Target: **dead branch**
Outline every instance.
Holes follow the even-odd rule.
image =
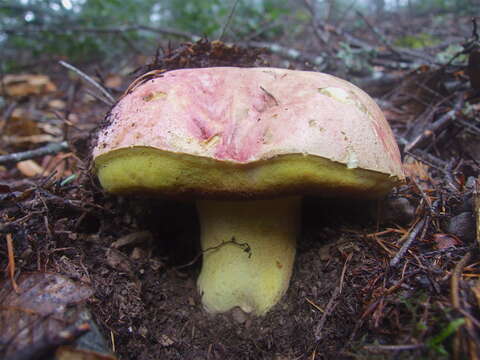
[[[12,163],[16,163],[22,161],[31,159],[42,156],[55,154],[68,149],[68,143],[65,141],[58,143],[51,143],[45,146],[35,149],[22,152],[8,154],[0,156],[0,165],[3,165]]]
[[[433,58],[426,54],[421,52],[403,48],[398,48],[392,45],[385,37],[376,27],[372,25],[365,15],[361,12],[357,10],[356,13],[363,21],[372,32],[387,49],[401,60],[405,60],[405,57],[410,58],[418,58],[431,64],[435,62]]]
[[[476,242],[480,249],[480,179],[476,179],[475,183],[474,196],[474,212],[476,219]]]
[[[51,336],[47,335],[42,337],[35,342],[9,356],[9,360],[28,360],[43,359],[55,351],[60,346],[72,343],[81,336],[90,331],[90,327],[88,323],[83,323],[79,325],[70,325],[58,333]]]
[[[437,120],[429,125],[425,131],[424,131],[414,139],[407,145],[405,147],[404,152],[411,152],[414,148],[421,147],[428,143],[429,140],[443,130],[455,119],[456,115],[463,105],[464,101],[462,92],[458,97],[452,110],[449,111],[443,115]]]
[[[430,222],[430,218],[431,217],[427,216],[421,219],[413,228],[410,233],[407,239],[394,257],[390,262],[390,267],[396,267],[399,263],[400,260],[404,255],[410,247],[413,242],[417,237],[422,230],[422,238],[424,235],[427,227]]]
[[[451,285],[451,301],[453,308],[458,310],[461,307],[459,295],[459,284],[462,272],[467,263],[471,257],[471,253],[469,252],[464,255],[462,259],[457,263],[452,273],[450,287]]]
[[[338,297],[341,293],[343,288],[344,279],[347,267],[347,266],[353,255],[353,253],[350,253],[345,262],[342,271],[339,283],[335,288],[325,309],[322,314],[321,318],[314,330],[314,334],[317,341],[321,340],[322,334],[321,334],[327,318],[334,310],[338,303],[336,301]]]
[[[44,32],[53,33],[78,32],[89,33],[119,34],[131,31],[141,31],[141,30],[160,34],[173,36],[182,38],[193,41],[197,41],[201,39],[201,37],[193,34],[174,29],[162,27],[153,27],[142,25],[137,25],[133,26],[124,26],[104,28],[74,27],[67,28],[69,29],[49,27],[23,27],[19,29],[15,28],[8,28],[1,30],[8,35],[19,34],[40,33]]]
[[[261,42],[252,41],[241,44],[241,45],[253,47],[258,48],[263,48],[274,54],[284,58],[289,59],[295,61],[305,61],[310,63],[316,66],[321,70],[327,66],[326,59],[322,56],[305,53],[295,49],[286,47],[275,43]]]
[[[83,79],[100,91],[101,94],[107,99],[108,99],[108,105],[113,105],[115,102],[115,100],[111,94],[102,86],[86,74],[72,65],[60,60],[59,63],[63,66],[74,72],[80,76]]]
[[[240,0],[235,0],[232,6],[224,25],[223,26],[221,33],[218,39],[219,39],[221,42],[229,25],[231,21],[236,10],[237,5],[239,1]]]
[[[328,47],[328,35],[325,31],[320,32],[320,27],[317,21],[316,13],[314,5],[313,6],[309,0],[303,0],[304,4],[307,9],[310,13],[310,17],[311,19],[310,24],[313,30],[315,36],[320,44]]]

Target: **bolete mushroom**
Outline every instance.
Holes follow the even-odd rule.
[[[270,68],[244,68],[221,67],[190,69],[149,73],[136,80],[107,116],[107,125],[100,130],[97,144],[93,151],[95,169],[101,184],[107,191],[119,194],[145,193],[196,199],[200,222],[203,263],[198,285],[204,307],[211,313],[224,312],[237,306],[247,312],[262,315],[278,302],[287,289],[292,271],[299,225],[301,197],[308,194],[362,198],[380,198],[404,178],[399,151],[391,130],[380,109],[368,95],[347,81],[322,73]]]

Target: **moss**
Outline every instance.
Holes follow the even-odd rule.
[[[427,33],[421,33],[417,35],[408,35],[398,38],[394,43],[394,45],[407,48],[418,49],[430,46],[433,46],[439,43],[439,40],[435,38],[431,35]]]

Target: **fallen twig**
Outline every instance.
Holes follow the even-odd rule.
[[[22,161],[31,159],[37,157],[48,155],[55,154],[64,150],[68,149],[68,143],[65,141],[58,143],[51,143],[45,146],[35,149],[22,152],[8,154],[0,156],[0,165],[12,163],[16,163]]]
[[[404,345],[367,345],[363,348],[369,351],[396,351],[413,350],[420,349],[425,347],[425,344],[408,344]]]
[[[82,78],[99,90],[103,96],[107,99],[108,99],[109,105],[113,105],[115,102],[115,100],[111,94],[102,86],[101,85],[86,74],[72,65],[60,60],[59,63],[63,66],[73,71],[79,75]]]
[[[450,282],[450,292],[451,290],[450,298],[453,309],[458,311],[462,310],[462,308],[459,294],[460,288],[460,282],[463,270],[466,265],[471,257],[471,253],[467,252],[462,258],[455,266],[454,270],[452,272]],[[462,329],[458,328],[456,334],[453,344],[453,348],[454,358],[459,358],[458,355],[460,352],[460,346],[462,339],[462,335],[461,330]],[[465,326],[472,328],[472,321],[465,317]]]
[[[347,266],[353,255],[353,253],[350,253],[347,258],[343,267],[339,283],[339,285],[335,288],[325,309],[322,313],[322,316],[320,320],[314,330],[314,335],[317,341],[321,340],[322,334],[321,334],[327,318],[334,310],[338,303],[335,302],[339,295],[341,294],[342,290]]]
[[[402,258],[413,242],[417,237],[421,230],[422,232],[421,238],[423,237],[430,221],[430,217],[427,216],[419,221],[417,223],[412,229],[407,239],[404,243],[400,249],[390,262],[390,267],[396,267],[399,263],[400,259]]]
[[[86,322],[79,325],[74,324],[67,327],[53,336],[49,334],[41,337],[41,338],[9,356],[9,360],[30,360],[43,359],[48,357],[59,347],[63,345],[70,344],[90,330],[90,325]]]
[[[13,239],[11,234],[10,233],[6,235],[7,246],[8,258],[8,264],[7,266],[8,272],[12,286],[14,290],[17,294],[19,293],[19,289],[17,284],[15,280],[15,260],[13,246]]]
[[[459,283],[460,279],[463,269],[471,257],[471,253],[469,252],[464,255],[462,259],[457,263],[452,273],[450,285],[451,287],[451,301],[453,309],[460,309],[459,287]]]
[[[463,99],[463,92],[458,97],[452,110],[449,111],[443,115],[437,120],[429,125],[427,129],[420,134],[407,145],[405,147],[404,152],[411,152],[414,148],[422,146],[426,144],[431,137],[435,135],[439,132],[444,129],[454,120],[457,113],[462,107],[464,102]]]
[[[232,6],[228,16],[223,27],[220,35],[218,39],[221,41],[222,41],[228,27],[232,19],[239,1],[240,0],[235,0]]]
[[[15,102],[11,102],[7,107],[2,117],[3,118],[1,122],[0,123],[0,134],[3,134],[4,132],[4,128],[5,128],[13,113],[13,112],[17,106],[17,103]]]
[[[315,337],[317,341],[321,339],[322,331],[327,317],[334,309],[336,305],[335,301],[339,295],[341,290],[340,286],[336,286],[334,290],[326,307],[319,322],[315,328],[314,333]]]
[[[479,178],[475,180],[474,201],[474,212],[476,220],[476,241],[478,246],[480,247],[480,178]]]
[[[325,58],[321,56],[305,53],[298,50],[292,48],[288,48],[278,44],[274,43],[262,42],[251,41],[241,44],[241,45],[253,47],[258,48],[264,48],[272,53],[285,58],[296,61],[305,61],[309,62],[313,65],[317,66],[320,70],[324,69],[327,65]]]

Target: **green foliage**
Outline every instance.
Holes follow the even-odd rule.
[[[426,47],[433,46],[439,42],[439,40],[434,38],[433,36],[427,33],[421,33],[417,35],[409,35],[403,36],[397,39],[394,43],[394,45],[407,48],[418,49]]]
[[[128,26],[130,22],[143,23],[148,20],[150,7],[156,1],[152,0],[145,0],[141,2],[125,2],[117,0],[79,0],[71,2],[58,0],[31,0],[19,2],[14,0],[4,0],[0,5],[0,45],[5,50],[0,59],[6,66],[5,72],[12,70],[23,62],[30,62],[37,59],[46,54],[54,58],[65,57],[73,61],[84,61],[113,60],[128,49],[129,45],[141,40],[137,31],[107,31],[107,29],[124,26]]]
[[[162,2],[162,9],[169,11],[164,11],[164,23],[194,34],[206,36],[210,38],[217,38],[221,33],[224,25],[231,11],[235,1],[209,0],[188,0],[184,1],[174,0],[166,0]],[[285,2],[280,0],[265,0],[261,1],[251,0],[243,0],[236,3],[235,15],[231,20],[228,29],[230,33],[234,33],[236,38],[241,38],[254,32],[265,25],[270,24],[276,21],[283,15],[288,13]],[[269,29],[270,34],[278,32],[281,26],[277,26],[276,29]]]
[[[466,15],[471,14],[474,10],[474,2],[477,0],[417,0],[415,1],[411,1],[411,6],[416,12],[423,13],[428,13],[433,11],[442,12],[454,12],[460,14]]]
[[[340,49],[337,54],[337,56],[351,73],[355,74],[367,72],[368,73],[372,72],[372,67],[370,63],[371,58],[376,54],[369,51],[362,49],[354,49],[346,43],[340,42]]]
[[[110,63],[120,61],[136,53],[153,54],[158,43],[159,34],[152,29],[166,27],[184,31],[199,36],[206,36],[211,39],[219,38],[235,1],[209,0],[144,0],[140,1],[126,0],[1,0],[0,5],[0,45],[4,50],[0,58],[6,67],[5,71],[10,71],[23,62],[30,62],[46,55],[51,58],[66,58],[74,62],[99,62]],[[235,14],[232,18],[227,29],[225,39],[241,40],[265,27],[261,34],[266,39],[283,34],[283,26],[280,18],[289,12],[283,0],[244,0],[237,3]]]
[[[460,54],[464,51],[463,47],[457,44],[452,44],[454,45],[449,45],[446,49],[436,54],[436,60],[440,63],[445,64],[451,61],[451,64],[456,65],[465,65],[468,60],[468,56],[465,54]]]
[[[441,355],[449,355],[445,348],[443,344],[445,340],[455,333],[465,322],[465,318],[460,318],[450,322],[447,326],[443,328],[441,332],[432,338],[427,341],[427,346],[432,350]]]

